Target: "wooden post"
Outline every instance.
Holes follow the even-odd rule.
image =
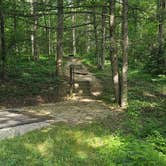
[[[70,65],[70,95],[72,95],[74,87],[74,65]]]

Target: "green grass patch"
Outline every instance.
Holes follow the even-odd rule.
[[[7,79],[6,81],[1,83],[0,86],[0,105],[2,106],[9,107],[7,106],[15,107],[27,105],[33,105],[38,103],[37,98],[41,98],[43,102],[50,102],[55,101],[56,97],[56,89],[58,85],[58,83],[60,79],[55,76],[55,62],[54,57],[46,57],[40,56],[40,58],[38,61],[34,61],[30,60],[25,56],[24,56],[17,58],[8,60],[7,71]]]
[[[135,165],[139,166],[145,165],[154,166],[158,165],[162,166],[166,165],[166,154],[157,150],[153,145],[153,137],[147,141],[142,140],[132,137],[125,136],[120,134],[111,133],[110,128],[102,124],[98,123],[99,124],[92,124],[84,126],[70,127],[60,124],[56,126],[48,128],[42,130],[29,133],[24,136],[15,138],[16,139],[1,141],[0,144],[0,165],[11,166],[15,166],[20,165],[24,166],[33,165],[37,165],[50,166],[54,165],[59,166],[63,165],[70,166],[77,165],[81,166],[87,165],[91,166],[93,165],[97,166],[122,165]]]

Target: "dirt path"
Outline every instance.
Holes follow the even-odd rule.
[[[74,58],[70,58],[66,60],[69,63],[67,63],[64,68],[65,77],[69,79],[69,67],[71,64],[75,65],[75,71],[74,69],[75,75],[75,83],[73,95],[66,98],[66,101],[49,104],[45,104],[38,106],[28,107],[24,108],[24,111],[27,112],[36,113],[40,115],[47,115],[53,118],[55,122],[63,122],[71,124],[75,124],[88,123],[93,121],[97,119],[101,119],[107,117],[109,113],[110,115],[111,109],[101,101],[96,100],[96,96],[100,95],[102,92],[102,85],[101,85],[99,80],[90,72],[88,70],[85,65],[83,65],[79,59]]]
[[[102,86],[100,82],[92,73],[88,71],[87,67],[81,62],[82,61],[76,58],[72,58],[72,57],[67,59],[68,63],[65,66],[65,75],[69,80],[69,72],[70,74],[69,67],[70,65],[74,65],[74,80],[75,84],[74,93],[75,91],[74,96],[78,97],[77,98],[78,100],[82,96],[86,96],[91,98],[100,95],[102,92]]]
[[[85,123],[90,123],[98,119],[102,119],[108,116],[111,112],[110,108],[102,102],[95,99],[96,96],[101,94],[102,90],[102,87],[99,80],[91,73],[88,70],[81,62],[79,59],[75,59],[70,58],[65,66],[65,77],[69,79],[69,68],[70,64],[75,64],[75,78],[74,91],[73,95],[66,98],[66,101],[49,104],[45,104],[37,106],[25,107],[20,110],[10,109],[12,110],[1,110],[0,112],[1,116],[0,121],[0,139],[8,137],[12,137],[17,135],[21,135],[27,132],[32,130],[41,128],[50,124],[60,122],[66,123],[71,125],[75,125]]]

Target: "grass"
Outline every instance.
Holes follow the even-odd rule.
[[[55,94],[58,81],[58,77],[57,79],[54,74],[55,72],[55,63],[53,57],[47,57],[41,56],[39,61],[35,62],[28,59],[28,57],[19,57],[19,59],[9,59],[7,69],[7,73],[8,73],[6,81],[0,84],[0,105],[6,107],[11,107],[31,105],[35,105],[41,102],[48,102],[55,101],[57,96]]]
[[[140,69],[129,69],[128,82],[128,99],[129,105],[128,109],[124,114],[124,116],[123,116],[126,127],[128,132],[133,132],[131,133],[140,137],[145,137],[152,133],[156,131],[163,135],[165,138],[166,134],[165,132],[166,130],[166,109],[165,105],[166,101],[165,96],[166,98],[166,77],[164,76],[158,76],[154,77],[149,74],[145,73]],[[111,72],[110,65],[107,65],[104,71],[98,70],[96,68],[90,67],[90,70],[95,73],[96,77],[98,77],[102,82],[105,86],[104,87],[104,93],[98,98],[103,100],[108,103],[112,102],[112,105],[114,100],[113,91],[111,76]],[[108,123],[112,124],[111,122]]]
[[[0,165],[11,166],[30,166],[28,165],[37,166],[66,166],[82,166],[86,165],[91,166],[112,166],[116,165],[137,166],[166,166],[166,129],[165,88],[166,78],[163,76],[153,77],[149,74],[143,73],[141,70],[131,69],[129,71],[129,107],[127,111],[118,113],[107,118],[102,121],[95,122],[90,124],[72,127],[64,124],[59,124],[40,130],[29,133],[23,136],[8,140],[0,141]],[[97,70],[92,66],[90,66],[90,70],[104,83],[104,92],[100,98],[106,102],[113,103],[113,96],[110,72],[110,67],[107,65],[104,71]],[[40,85],[40,80],[37,84]]]
[[[149,139],[149,141],[141,140],[137,138],[129,136],[125,136],[120,134],[111,132],[111,129],[101,123],[97,123],[84,126],[70,127],[61,124],[48,128],[30,133],[24,136],[15,138],[16,139],[1,141],[0,144],[0,165],[11,166],[15,166],[19,165],[26,166],[32,165],[49,166],[60,166],[64,165],[68,166],[81,165],[97,166],[128,165],[135,165],[140,166],[144,165],[148,166],[157,165],[164,166],[166,163],[166,155],[156,149],[150,141],[154,139]]]

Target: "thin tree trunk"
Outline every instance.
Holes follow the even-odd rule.
[[[17,34],[17,18],[15,14],[13,17],[13,31],[14,35],[13,33],[14,39],[14,43],[13,41],[14,45],[14,49],[16,54],[19,52],[17,46],[16,36]],[[17,4],[16,0],[14,0],[14,6],[16,10],[16,2]]]
[[[113,86],[114,86],[115,99],[118,104],[120,104],[120,92],[119,75],[118,62],[117,49],[115,37],[115,0],[110,0],[110,43],[111,41],[110,46],[110,53],[111,57],[112,71]]]
[[[101,69],[103,70],[104,69],[105,61],[105,51],[106,37],[106,18],[105,13],[106,15],[106,10],[107,8],[103,6],[102,11],[102,42],[101,57]]]
[[[49,27],[48,29],[49,26],[47,24],[47,19],[45,15],[44,14],[43,20],[44,18],[45,28],[45,33],[46,37],[45,37],[47,41],[46,44],[46,52],[45,52],[48,56],[49,54]]]
[[[75,57],[76,54],[76,50],[77,52],[76,47],[76,28],[73,28],[72,30],[73,44],[73,54]],[[76,13],[72,14],[72,25],[75,26],[76,24],[76,14],[74,14]],[[73,0],[73,4],[75,1],[76,0]],[[74,10],[75,12],[75,9]]]
[[[39,59],[38,54],[37,40],[37,36],[38,22],[38,18],[36,14],[36,0],[31,0],[31,14],[35,15],[34,16],[33,20],[34,22],[32,29],[31,39],[32,51],[32,57],[33,57],[35,61]]]
[[[100,68],[101,65],[100,62],[98,48],[99,48],[98,45],[98,39],[97,28],[96,15],[95,13],[96,11],[95,7],[93,10],[93,22],[94,30],[95,44],[95,55],[97,63],[97,67]]]
[[[51,29],[48,30],[49,32],[48,31],[49,35],[48,39],[49,45],[49,55],[53,54],[52,53],[52,43],[51,38],[52,40],[51,35]],[[50,28],[51,26],[51,16],[49,16],[49,22],[48,23]]]
[[[158,24],[159,22],[158,27],[158,53],[157,57],[158,71],[159,69],[158,73],[159,73],[163,70],[161,69],[164,69],[166,62],[166,58],[164,58],[164,13],[165,15],[164,10],[166,10],[166,0],[158,0],[157,8],[159,9],[157,10],[158,16]]]
[[[128,104],[127,97],[127,82],[128,66],[128,0],[123,0],[123,9],[122,16],[123,14],[122,25],[122,37],[123,35],[122,44],[122,53],[123,59],[122,70],[122,74],[121,91],[121,106],[125,108],[126,108]]]
[[[17,30],[17,20],[16,16],[14,16],[13,20],[14,28],[13,26],[14,39],[14,46],[15,52],[17,55],[18,51],[16,38]]]
[[[86,40],[87,38],[86,45],[86,49],[87,55],[89,53],[91,48],[91,44],[90,35],[91,25],[89,25],[88,24],[87,29],[86,33],[87,37]],[[90,21],[90,17],[88,14],[86,22],[89,23]]]
[[[6,51],[5,36],[5,25],[4,14],[2,10],[0,10],[0,37],[1,51],[1,61],[2,59],[1,68],[2,66],[1,71],[1,75],[2,81],[5,77],[6,73],[5,74],[6,62]],[[0,6],[2,6],[2,0],[0,0]]]
[[[63,52],[63,39],[64,23],[63,21],[64,17],[63,4],[63,0],[57,0],[58,11],[57,16],[57,50],[56,65],[56,74],[57,76],[62,75],[62,68]]]

